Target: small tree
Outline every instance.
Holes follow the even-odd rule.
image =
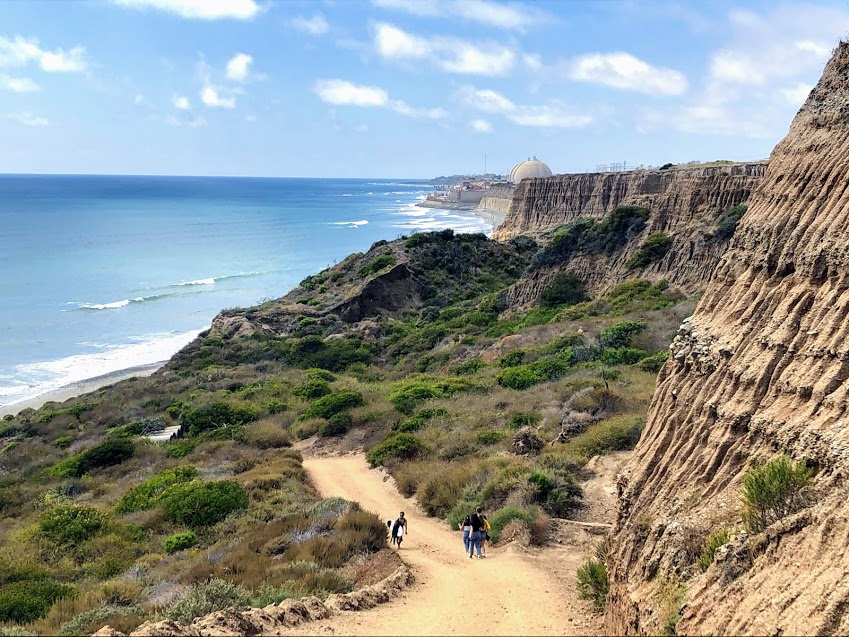
[[[555,307],[563,305],[574,305],[582,302],[588,299],[583,282],[572,272],[568,271],[558,273],[553,280],[542,292],[540,296],[540,305],[543,307]]]

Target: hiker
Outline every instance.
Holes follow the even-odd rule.
[[[468,514],[462,521],[458,523],[458,529],[462,530],[463,534],[463,538],[464,548],[467,553],[469,549],[471,527],[471,519]]]
[[[469,546],[469,557],[470,559],[474,557],[474,551],[477,551],[478,558],[482,558],[481,551],[481,543],[483,534],[482,530],[484,521],[481,512],[481,508],[477,507],[475,513],[470,516],[471,530]]]
[[[490,537],[489,532],[491,529],[490,523],[488,521],[487,515],[481,511],[480,514],[482,519],[481,540],[481,557],[486,558],[486,542],[490,541]]]
[[[396,545],[399,550],[405,533],[407,533],[407,520],[403,511],[402,511],[392,526],[392,538],[391,542]]]

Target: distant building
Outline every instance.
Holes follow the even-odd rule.
[[[517,185],[522,179],[529,178],[551,177],[553,174],[549,167],[544,162],[540,161],[534,156],[526,161],[520,163],[513,167],[510,174],[510,182]]]

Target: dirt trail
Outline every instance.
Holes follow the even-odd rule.
[[[387,474],[370,468],[361,453],[337,457],[307,457],[304,466],[313,484],[324,497],[339,496],[356,502],[385,520],[403,510],[409,519],[409,535],[404,539],[401,557],[412,569],[417,582],[404,596],[370,611],[345,613],[286,632],[290,634],[332,633],[362,635],[457,635],[478,634],[497,635],[592,634],[600,627],[587,602],[579,600],[573,583],[575,570],[584,558],[583,550],[527,551],[511,546],[501,549],[489,549],[487,559],[469,559],[464,551],[460,532],[451,532],[444,522],[426,516],[413,500],[402,497]]]

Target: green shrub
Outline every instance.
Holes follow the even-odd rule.
[[[532,510],[515,506],[510,506],[495,511],[488,519],[491,525],[490,536],[494,543],[500,541],[501,533],[508,523],[514,520],[520,520],[529,526],[533,523],[536,518],[536,512]]]
[[[374,514],[365,511],[352,509],[340,517],[334,526],[340,541],[346,548],[349,556],[363,553],[374,553],[386,547],[387,543],[387,528],[383,520],[379,518]]]
[[[106,625],[123,627],[123,622],[129,622],[128,626],[136,626],[144,621],[148,615],[147,610],[137,605],[124,605],[108,604],[103,606],[99,606],[78,614],[70,620],[61,624],[58,631],[58,635],[72,637],[78,635],[89,635]]]
[[[665,163],[664,165],[660,166],[659,170],[663,171],[664,170],[668,170],[675,167],[675,163]]]
[[[672,237],[665,233],[659,232],[648,235],[644,241],[627,263],[627,267],[631,268],[644,267],[663,258],[671,248],[673,241]]]
[[[52,605],[59,599],[74,596],[75,590],[72,586],[58,584],[46,579],[9,582],[0,582],[0,622],[12,622],[22,624],[26,624],[46,616]]]
[[[44,412],[37,418],[37,422],[44,424],[49,423],[58,416],[63,415],[72,415],[79,421],[83,412],[93,409],[95,405],[92,403],[78,403],[69,407],[56,410],[48,410]]]
[[[747,211],[747,204],[739,204],[724,212],[716,221],[716,228],[713,233],[713,237],[721,239],[728,239],[735,233],[738,224]]]
[[[511,415],[506,423],[508,428],[518,429],[525,427],[535,427],[542,421],[542,416],[532,412],[520,412]]]
[[[369,264],[360,268],[358,273],[362,278],[378,272],[385,268],[396,264],[396,260],[393,254],[387,253],[378,257]]]
[[[634,364],[648,357],[648,353],[644,350],[631,348],[617,348],[615,349],[605,349],[602,353],[600,361],[606,365],[629,365]]]
[[[77,544],[85,541],[95,536],[104,530],[108,523],[108,516],[100,510],[88,506],[58,505],[46,511],[42,516],[39,522],[39,530],[46,537],[58,544]]]
[[[304,398],[312,400],[330,394],[332,390],[328,382],[320,378],[310,378],[303,384],[294,388],[291,393]]]
[[[450,379],[432,382],[422,381],[412,381],[404,384],[389,396],[389,400],[398,412],[410,415],[418,405],[430,399],[448,397],[456,393],[477,389],[478,387],[466,379]]]
[[[174,534],[167,538],[164,544],[164,547],[167,553],[170,554],[193,547],[197,544],[197,537],[195,533],[191,531],[182,532]]]
[[[529,366],[518,366],[516,367],[509,367],[502,370],[496,377],[498,384],[511,389],[518,390],[526,389],[543,381],[538,376]]]
[[[629,347],[634,337],[644,332],[648,327],[646,322],[642,321],[623,321],[601,331],[598,338],[600,345],[606,348],[622,348]]]
[[[163,493],[161,500],[167,517],[172,523],[195,528],[214,525],[235,511],[248,507],[248,498],[243,486],[231,481],[219,481],[205,483],[195,482],[176,484]]]
[[[340,412],[330,417],[327,422],[320,426],[317,433],[321,437],[331,437],[342,436],[349,430],[353,423],[351,416],[346,412]]]
[[[79,453],[55,465],[51,471],[54,476],[61,477],[80,477],[94,470],[120,464],[133,456],[135,452],[134,442],[126,438],[112,438],[101,444]]]
[[[744,525],[750,534],[758,533],[771,524],[796,511],[804,505],[804,489],[810,484],[813,473],[806,465],[804,461],[794,464],[788,456],[783,455],[778,458],[770,461],[763,465],[756,465],[748,469],[743,477],[742,498],[744,505]]]
[[[479,444],[488,445],[496,444],[505,438],[507,434],[501,430],[486,430],[477,433],[476,438]]]
[[[479,357],[473,357],[459,364],[453,369],[453,373],[457,375],[469,375],[474,374],[486,367],[486,363]]]
[[[217,402],[183,410],[180,418],[181,424],[188,428],[188,435],[196,436],[206,431],[217,429],[229,425],[243,425],[256,419],[257,415],[252,409],[240,406],[232,406],[224,402]]]
[[[550,284],[544,288],[540,296],[540,305],[544,307],[556,307],[566,305],[574,305],[589,300],[583,283],[572,271],[558,273]]]
[[[522,364],[526,355],[525,351],[517,349],[507,353],[499,360],[499,364],[502,368],[515,367]]]
[[[598,610],[603,610],[606,598],[609,591],[609,583],[608,576],[605,564],[590,557],[577,571],[577,578],[578,588],[581,598],[591,600]]]
[[[72,443],[74,439],[72,436],[63,436],[54,440],[54,445],[62,449],[68,448]]]
[[[394,433],[389,435],[386,439],[371,449],[367,455],[367,459],[372,466],[383,465],[387,460],[394,459],[410,459],[428,455],[432,450],[415,436],[407,433]]]
[[[713,562],[717,549],[726,544],[730,538],[730,532],[726,529],[722,529],[714,532],[707,538],[702,547],[700,556],[697,560],[697,564],[701,572],[705,572]]]
[[[305,370],[306,375],[311,379],[323,380],[329,383],[337,380],[337,377],[332,373],[324,369],[318,368],[311,368]]]
[[[272,399],[266,403],[266,409],[268,413],[272,415],[284,412],[288,410],[288,406],[286,402],[278,399]]]
[[[586,431],[569,440],[562,448],[568,454],[585,462],[591,457],[613,451],[632,449],[639,440],[644,424],[644,418],[628,415],[621,415],[604,420],[592,426]]]
[[[190,624],[194,619],[217,611],[233,607],[239,610],[244,610],[251,606],[252,594],[241,585],[218,579],[212,579],[203,583],[195,585],[188,593],[168,607],[164,614],[168,618],[186,625]]]
[[[328,420],[334,415],[365,404],[363,397],[360,393],[353,391],[343,391],[322,397],[313,402],[307,410],[301,415],[300,419],[317,418],[322,418]]]
[[[167,457],[175,459],[183,458],[189,455],[194,451],[198,444],[198,440],[180,440],[167,444]]]
[[[639,362],[638,367],[643,371],[656,374],[658,373],[668,358],[669,354],[669,350],[662,350],[650,355]]]
[[[116,504],[115,511],[121,515],[152,508],[158,504],[158,500],[162,493],[173,485],[192,481],[200,474],[194,466],[187,465],[171,469],[165,470],[128,490],[119,500]]]

